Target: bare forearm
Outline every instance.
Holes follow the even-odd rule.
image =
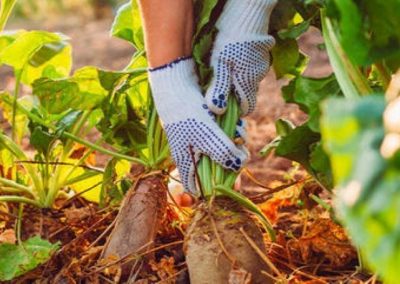
[[[139,4],[145,33],[145,40],[147,55],[150,67],[156,67],[170,62],[177,58],[184,56],[189,56],[191,53],[191,41],[193,30],[193,4],[192,0],[137,0]]]

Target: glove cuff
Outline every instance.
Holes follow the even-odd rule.
[[[182,57],[162,66],[157,67],[148,69],[150,85],[154,95],[161,93],[165,93],[165,91],[173,90],[178,91],[187,89],[188,87],[191,88],[197,85],[197,77],[195,71],[195,65],[192,57]]]
[[[245,36],[248,34],[257,34],[266,35],[268,32],[269,20],[271,13],[277,2],[277,0],[228,0],[224,8],[224,10],[220,18],[217,23],[217,28],[223,33],[228,36],[237,36],[242,34]]]

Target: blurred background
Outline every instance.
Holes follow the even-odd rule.
[[[30,30],[37,29],[63,33],[69,37],[73,47],[74,69],[87,65],[94,65],[108,69],[118,69],[124,67],[129,61],[130,57],[134,51],[129,44],[117,39],[113,39],[109,36],[109,32],[116,9],[122,4],[128,2],[123,0],[18,0],[14,10],[6,27],[7,30],[23,29]],[[0,75],[9,75],[4,70],[0,70]]]

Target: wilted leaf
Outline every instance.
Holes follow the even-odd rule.
[[[309,226],[309,231],[303,236],[297,240],[288,241],[288,249],[292,251],[292,254],[299,254],[303,263],[320,263],[323,258],[333,267],[338,268],[344,267],[353,261],[357,259],[357,253],[355,249],[352,245],[343,228],[336,224],[331,219],[320,219]]]

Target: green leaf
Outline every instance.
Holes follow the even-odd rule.
[[[306,64],[308,60],[305,55],[300,52],[298,44],[296,40],[292,39],[285,40],[277,39],[276,44],[271,52],[274,59],[273,62],[273,68],[275,72],[278,79],[285,77],[291,77],[296,76],[300,74],[304,71]]]
[[[25,67],[21,79],[22,83],[30,85],[36,80],[42,77],[53,79],[57,79],[67,77],[70,73],[72,66],[72,51],[71,46],[62,42],[58,43],[52,44],[49,45],[54,45],[54,49],[52,51],[48,45],[44,45],[33,57]],[[48,51],[48,55],[44,53]]]
[[[309,28],[311,23],[311,20],[306,20],[308,21],[304,21],[299,24],[293,26],[289,28],[281,30],[278,33],[279,37],[283,40],[290,39],[296,39],[306,32]]]
[[[350,1],[332,0],[329,6],[328,14],[337,21],[340,33],[340,40],[343,47],[348,55],[354,63],[365,66],[388,57],[400,54],[400,19],[397,14],[400,9],[400,1],[396,0],[392,0],[382,1],[378,0],[360,1]]]
[[[272,141],[265,146],[263,148],[260,152],[260,156],[265,156],[269,154],[278,147],[281,141],[282,141],[282,137],[284,137],[288,135],[295,129],[295,125],[290,121],[285,119],[278,119],[275,123],[276,130],[278,136]]]
[[[380,150],[385,134],[382,118],[386,103],[384,96],[371,96],[356,100],[330,100],[324,104],[322,122],[322,133],[324,141],[324,147],[330,156],[333,164],[334,178],[337,189],[336,206],[338,213],[348,229],[353,240],[360,248],[370,267],[376,271],[384,283],[395,284],[400,277],[398,266],[400,259],[400,193],[399,189],[400,179],[400,168],[396,157],[392,160],[385,160],[381,155]]]
[[[296,14],[296,9],[294,5],[294,1],[292,0],[279,0],[271,15],[270,24],[270,31],[272,34],[276,34],[280,31],[288,28]]]
[[[312,169],[314,174],[317,179],[326,189],[331,190],[333,187],[333,181],[332,170],[329,157],[324,150],[321,142],[316,143],[311,146],[310,163]]]
[[[50,113],[56,114],[61,113],[69,109],[84,110],[89,110],[98,107],[101,103],[113,89],[119,80],[126,75],[126,73],[114,72],[116,73],[100,70],[94,67],[84,67],[84,68],[77,70],[73,76],[69,78],[56,80],[45,78],[40,79],[34,82],[33,87],[33,94],[38,97],[43,107]]]
[[[312,172],[312,168],[309,160],[312,150],[312,145],[320,140],[320,134],[313,132],[307,125],[303,125],[298,127],[289,133],[287,136],[283,137],[281,141],[276,149],[276,154],[279,156],[284,157],[297,162],[304,166],[306,170]]]
[[[146,114],[148,102],[148,83],[145,75],[141,75],[142,79],[141,83],[135,80],[128,80],[115,94],[102,104],[102,109],[104,114],[103,118],[97,126],[98,130],[103,133],[104,137],[107,137],[106,141],[110,144],[125,148],[129,151],[137,152],[141,149],[146,147],[146,130],[144,118]]]
[[[63,35],[59,34],[41,31],[31,31],[29,32],[25,32],[19,35],[12,43],[2,50],[0,54],[0,63],[5,64],[11,66],[16,70],[22,70],[29,62],[35,55],[38,52],[46,45],[51,44],[56,44],[61,42],[65,42],[65,37]]]
[[[201,87],[204,89],[212,77],[212,70],[209,66],[209,59],[213,45],[213,41],[217,34],[217,30],[215,24],[224,7],[226,0],[197,0],[195,3],[195,21],[197,24],[194,38],[193,57],[196,62],[199,73],[199,79]]]
[[[275,125],[278,136],[284,137],[288,135],[295,129],[295,125],[290,121],[286,119],[281,119],[283,118],[279,119],[275,122]]]
[[[40,126],[36,126],[31,130],[30,143],[39,153],[43,153],[46,157],[49,153],[49,151],[52,147],[57,138],[54,134],[49,133],[48,129],[46,129]]]
[[[286,102],[291,103],[295,103],[300,106],[301,110],[309,115],[308,125],[312,131],[319,132],[320,107],[320,103],[327,98],[339,96],[342,93],[334,75],[331,75],[327,77],[316,79],[300,76],[293,80],[288,87],[283,88],[283,91]]]
[[[42,240],[38,235],[24,242],[20,245],[6,244],[0,244],[0,281],[8,281],[29,271],[46,262],[58,248],[60,244],[52,244],[45,240]]]
[[[377,133],[383,140],[384,131],[382,125],[382,115],[385,105],[384,97],[379,96],[372,96],[359,100],[354,100],[332,99],[323,104],[323,111],[321,132],[323,137],[324,147],[330,155],[332,163],[335,184],[343,184],[351,181],[354,169],[362,165],[365,178],[369,178],[371,174],[369,169],[373,169],[375,165],[361,161],[357,162],[358,157],[361,157],[370,146],[365,138],[369,136],[371,131]],[[374,146],[379,153],[380,146],[379,142]]]
[[[0,55],[3,49],[4,49],[13,42],[15,41],[15,40],[20,34],[26,32],[22,30],[17,30],[19,31],[6,31],[0,34]]]
[[[134,45],[136,49],[140,50],[144,50],[144,39],[141,21],[139,10],[136,1],[129,1],[118,9],[116,16],[112,25],[111,32],[112,36],[120,38],[129,42]]]
[[[206,26],[212,23],[212,19],[211,17],[214,10],[218,3],[223,1],[213,0],[207,0],[205,1],[196,1],[196,7],[195,11],[199,11],[195,18],[199,19],[195,22],[197,23],[196,30],[196,37],[199,35]]]

